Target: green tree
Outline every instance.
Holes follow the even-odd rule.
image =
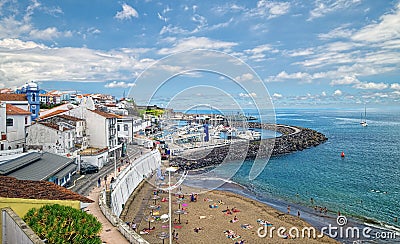
[[[94,216],[80,210],[71,207],[55,204],[53,205],[45,205],[38,209],[34,208],[30,209],[23,219],[38,236],[42,239],[47,239],[49,243],[78,243],[93,244],[102,243],[99,234],[102,228],[101,224]]]

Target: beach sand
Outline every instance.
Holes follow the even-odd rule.
[[[187,213],[181,215],[181,224],[172,225],[179,228],[173,228],[178,234],[178,240],[174,240],[174,243],[234,243],[245,239],[245,243],[339,243],[339,242],[326,236],[314,239],[306,237],[302,238],[301,230],[305,227],[311,226],[300,218],[284,213],[278,211],[262,203],[233,193],[220,191],[209,191],[198,195],[196,202],[190,202],[190,194],[193,192],[204,192],[197,189],[183,187],[182,193],[186,193],[181,208],[185,209]],[[152,197],[154,187],[146,182],[135,194],[134,199],[128,207],[125,216],[120,216],[125,222],[132,222],[136,216],[137,232],[149,226],[149,222],[145,220],[152,210],[147,207],[154,204]],[[169,233],[168,222],[164,223],[160,220],[150,223],[151,227],[156,227],[148,234],[141,235],[150,243],[164,243],[158,236],[162,232]],[[284,227],[288,230],[292,227],[296,227],[300,232],[299,236],[294,239],[285,239],[278,236],[277,228]],[[256,221],[259,219],[265,220],[273,225],[267,227],[268,233],[266,237],[262,238],[258,236],[257,229],[262,226]],[[158,193],[161,198],[155,203],[161,206],[160,210],[153,210],[161,214],[168,214],[168,202],[161,202],[162,198],[168,198],[168,193]],[[235,239],[229,238],[223,232],[227,230],[232,230],[236,234],[240,235],[240,238]],[[173,193],[172,198],[172,212],[180,208],[176,202],[177,198]],[[230,214],[226,214],[221,210],[231,209],[235,206],[240,212]],[[244,224],[248,224],[254,227],[250,229],[244,229],[240,226]],[[174,213],[172,219],[174,221],[179,219],[178,215]],[[210,204],[218,204],[218,208],[209,208]],[[230,223],[236,215],[238,221],[234,223]],[[270,235],[271,227],[275,227],[271,238]],[[196,228],[202,228],[197,232],[193,231]],[[169,239],[164,239],[165,243],[168,243]],[[222,200],[223,204],[217,202]]]

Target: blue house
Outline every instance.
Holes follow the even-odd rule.
[[[31,118],[32,121],[36,120],[39,117],[40,105],[39,89],[38,84],[37,84],[33,82],[29,82],[31,83],[27,83],[19,89],[15,90],[17,94],[25,94],[29,104],[30,112],[32,113]]]

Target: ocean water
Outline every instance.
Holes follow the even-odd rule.
[[[276,199],[311,207],[315,205],[326,207],[333,213],[341,212],[342,214],[363,220],[368,219],[376,221],[383,225],[400,226],[399,222],[395,223],[393,218],[398,217],[400,222],[400,110],[393,110],[369,109],[367,116],[368,127],[363,127],[359,124],[362,108],[350,110],[316,109],[285,109],[276,111],[276,119],[278,123],[301,126],[313,129],[325,134],[328,138],[327,142],[316,147],[289,154],[271,158],[262,172],[253,180],[249,180],[249,172],[252,165],[251,161],[244,162],[237,173],[233,176],[232,180],[246,187],[258,196]],[[235,167],[238,162],[233,162],[215,170],[224,178],[224,173]],[[346,155],[343,159],[340,155],[343,150]],[[313,205],[310,198],[314,200]]]

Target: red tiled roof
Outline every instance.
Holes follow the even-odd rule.
[[[79,118],[64,114],[60,114],[62,115],[57,115],[57,117],[60,117],[68,120],[75,121],[84,121],[84,120]]]
[[[6,104],[6,114],[9,115],[31,115],[31,112],[20,108],[12,105],[10,104]]]
[[[94,201],[79,194],[51,182],[43,181],[19,180],[15,178],[7,176],[0,176],[0,197],[9,198],[37,199],[56,200],[74,200],[87,203],[92,203]]]
[[[56,115],[63,113],[69,110],[57,110],[55,111],[54,111],[50,113],[39,117],[41,119],[43,119],[55,116]]]
[[[0,94],[0,101],[27,101],[26,95],[24,94]]]
[[[89,110],[103,117],[108,118],[118,118],[118,116],[116,114],[108,113],[97,110]]]

